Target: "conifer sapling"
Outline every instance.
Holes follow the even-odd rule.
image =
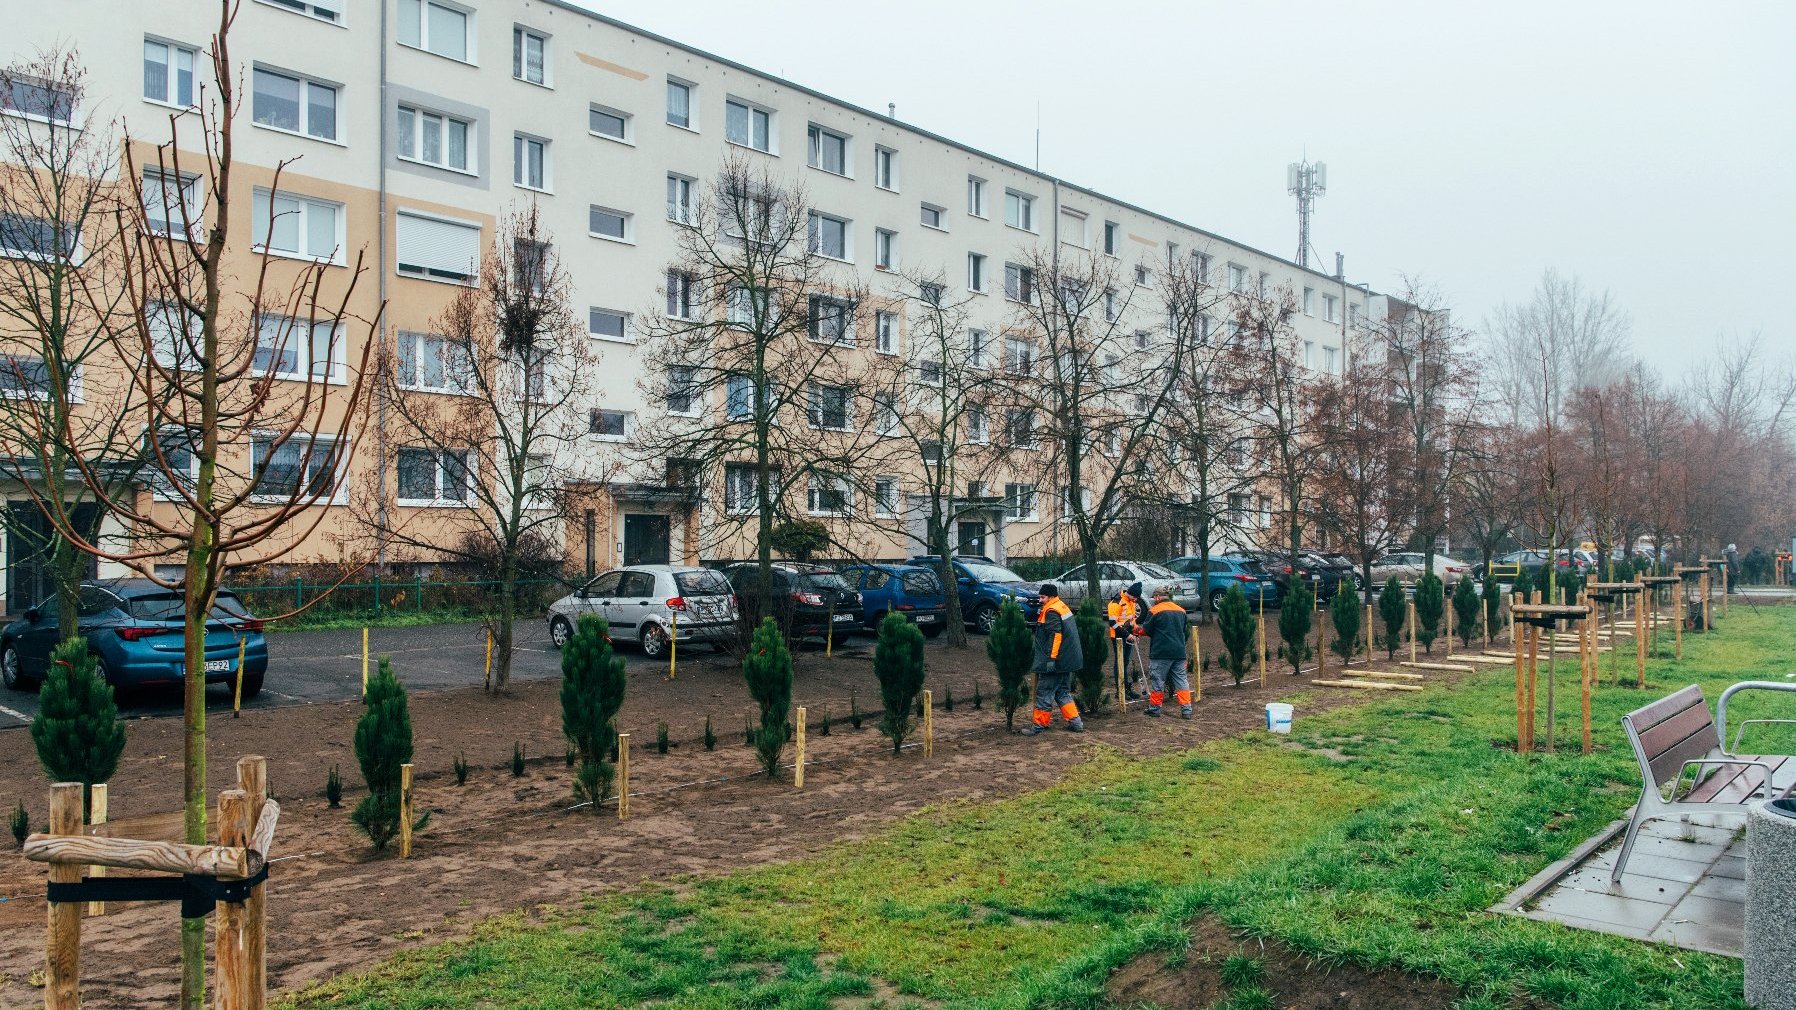
[[[1394,657],[1399,641],[1399,637],[1406,620],[1407,599],[1400,583],[1395,576],[1390,576],[1378,596],[1378,612],[1385,631],[1382,644],[1387,650],[1387,659]]]
[[[1233,584],[1226,592],[1218,612],[1218,624],[1226,654],[1225,664],[1233,678],[1234,686],[1240,687],[1247,668],[1249,654],[1253,646],[1258,627],[1258,621],[1251,611],[1244,593],[1239,584]]]
[[[912,706],[920,706],[925,675],[924,638],[920,630],[900,614],[887,614],[880,625],[873,663],[874,673],[879,683],[885,711],[879,730],[892,740],[894,754],[900,753],[903,743],[913,726]]]
[[[382,851],[398,832],[402,808],[400,792],[401,766],[411,762],[413,755],[413,738],[406,690],[393,672],[389,657],[383,656],[364,696],[365,710],[355,729],[354,750],[370,793],[351,814],[351,821],[368,836],[376,851]]]
[[[1462,577],[1456,584],[1452,596],[1455,624],[1454,631],[1461,639],[1462,645],[1469,647],[1472,639],[1476,632],[1480,608],[1480,600],[1476,591],[1472,588],[1471,579]]]
[[[9,827],[17,845],[21,848],[29,834],[29,815],[21,799],[11,813],[9,820]]]
[[[711,716],[707,713],[703,736],[703,746],[706,751],[714,751],[717,742],[717,738],[715,734]]]
[[[1086,599],[1074,615],[1083,653],[1083,666],[1076,674],[1078,693],[1078,708],[1083,713],[1090,713],[1102,707],[1106,698],[1105,689],[1110,678],[1104,669],[1112,657],[1107,623],[1101,614],[1095,600]]]
[[[1300,675],[1302,662],[1307,659],[1312,651],[1308,641],[1313,625],[1315,609],[1315,595],[1306,583],[1299,582],[1283,602],[1279,611],[1278,626],[1283,644],[1279,652],[1292,664],[1292,675]]]
[[[324,792],[327,800],[328,807],[334,809],[340,807],[342,795],[342,784],[339,765],[333,764],[328,773]]]
[[[1432,572],[1424,574],[1418,582],[1415,596],[1416,638],[1423,646],[1425,651],[1431,653],[1432,643],[1439,636],[1445,612],[1444,586],[1442,580]]]
[[[1342,585],[1330,604],[1330,618],[1333,629],[1333,638],[1330,644],[1330,650],[1336,652],[1344,664],[1350,661],[1356,653],[1362,618],[1362,606],[1358,591],[1350,585]]]
[[[77,636],[55,645],[38,697],[38,711],[31,725],[31,734],[40,764],[54,782],[82,782],[84,815],[90,809],[92,785],[108,780],[116,770],[125,742],[125,728],[119,721],[112,688],[100,674],[84,638]]]
[[[623,659],[614,654],[606,622],[594,614],[583,614],[562,651],[562,683],[560,695],[564,736],[577,752],[574,790],[576,798],[590,804],[595,814],[608,794],[614,773],[607,759],[617,744],[615,719],[624,699],[626,679]],[[657,748],[665,754],[667,724],[661,723],[657,732]]]
[[[744,678],[751,696],[759,706],[760,726],[749,733],[763,772],[771,779],[776,776],[790,728],[789,715],[792,699],[792,658],[782,634],[773,619],[765,617],[754,633],[742,665]]]
[[[1006,597],[1001,604],[987,641],[987,653],[995,668],[999,684],[998,703],[1005,716],[1007,730],[1014,728],[1015,711],[1025,702],[1025,687],[1032,658],[1032,637],[1020,607],[1012,597]]]

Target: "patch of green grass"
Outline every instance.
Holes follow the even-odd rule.
[[[1259,959],[1239,954],[1233,954],[1224,959],[1219,971],[1220,977],[1224,986],[1231,990],[1244,989],[1257,985],[1263,976],[1264,972],[1263,964]]]
[[[872,992],[878,980],[899,998],[969,1008],[1101,1007],[1108,971],[1149,949],[1183,951],[1191,918],[1209,913],[1248,935],[1270,937],[1323,964],[1347,962],[1441,977],[1463,988],[1467,1010],[1510,1006],[1527,999],[1564,1009],[1742,1007],[1740,962],[1485,912],[1498,898],[1627,810],[1639,781],[1619,726],[1619,716],[1688,682],[1702,683],[1711,700],[1734,679],[1780,679],[1796,626],[1796,608],[1737,610],[1718,635],[1688,639],[1682,663],[1655,662],[1648,691],[1602,686],[1593,700],[1596,754],[1578,756],[1577,673],[1569,662],[1558,669],[1559,755],[1514,754],[1513,681],[1503,666],[1484,671],[1451,690],[1435,688],[1299,719],[1288,742],[1261,732],[1139,762],[1105,750],[1053,788],[1007,801],[934,807],[873,837],[835,846],[808,860],[686,882],[678,895],[662,887],[584,901],[536,924],[509,917],[484,924],[470,941],[405,952],[364,975],[337,978],[288,1001],[294,1008],[565,1008],[648,1003],[671,1008],[762,1006],[827,1007],[833,998]],[[1733,718],[1771,713],[1788,698],[1743,696]],[[1253,1006],[1258,982],[1243,977],[1228,1006]],[[1749,749],[1788,747],[1773,727]]]

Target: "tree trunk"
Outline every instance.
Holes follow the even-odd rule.
[[[963,649],[968,643],[968,637],[958,591],[958,578],[953,565],[950,539],[947,533],[947,522],[933,517],[930,524],[928,551],[937,557],[937,574],[944,588],[945,619],[949,646]],[[935,514],[941,515],[938,507]]]
[[[513,657],[514,626],[516,613],[516,589],[518,581],[518,568],[515,552],[508,550],[502,559],[500,576],[501,596],[495,640],[494,674],[491,687],[495,693],[508,692],[510,670]]]

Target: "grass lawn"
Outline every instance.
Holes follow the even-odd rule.
[[[528,924],[519,916],[488,921],[471,940],[404,952],[366,975],[340,978],[299,995],[293,1006],[374,1008],[777,1007],[831,1008],[844,996],[893,1007],[947,1005],[984,1008],[1101,1006],[1108,971],[1152,947],[1180,949],[1191,917],[1212,914],[1241,931],[1274,937],[1315,958],[1436,975],[1464,988],[1466,1008],[1514,1007],[1521,998],[1560,1008],[1743,1007],[1740,962],[1487,913],[1484,908],[1627,810],[1639,780],[1618,723],[1622,713],[1694,680],[1713,698],[1735,679],[1782,679],[1796,631],[1796,608],[1737,608],[1715,636],[1687,639],[1683,662],[1654,661],[1648,692],[1605,687],[1595,699],[1596,754],[1577,756],[1577,673],[1560,668],[1560,756],[1514,755],[1513,676],[1505,666],[1482,671],[1456,689],[1400,695],[1318,717],[1300,715],[1289,740],[1258,733],[1143,762],[1103,753],[1054,789],[992,804],[945,803],[868,840],[840,845],[813,859],[585,901]],[[1789,753],[1771,733],[1748,748]]]

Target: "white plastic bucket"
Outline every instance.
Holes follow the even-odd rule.
[[[1267,728],[1269,732],[1281,734],[1290,734],[1294,713],[1292,704],[1274,702],[1266,704],[1265,709]]]

